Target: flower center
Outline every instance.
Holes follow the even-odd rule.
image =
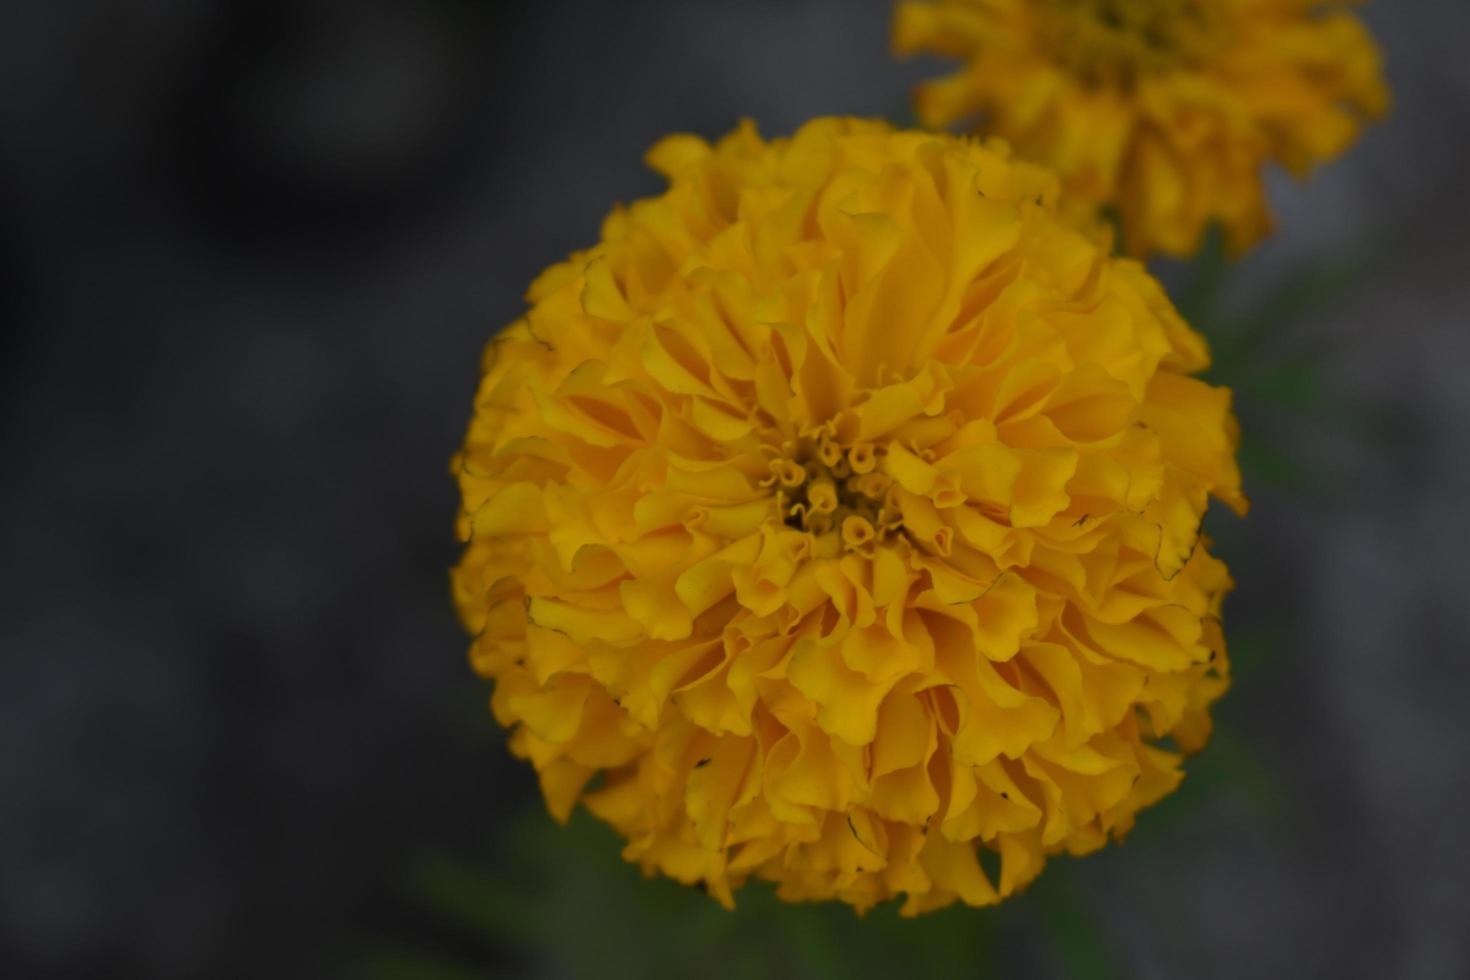
[[[1222,25],[1217,6],[1201,0],[1053,0],[1041,19],[1041,30],[1056,58],[1073,73],[1091,84],[1132,84],[1142,75],[1198,63],[1218,43]]]
[[[896,532],[902,525],[902,514],[892,498],[893,480],[881,472],[882,450],[864,442],[844,447],[823,434],[816,437],[792,440],[773,450],[769,476],[762,484],[774,488],[785,525],[818,536],[836,534],[845,549],[860,551]]]

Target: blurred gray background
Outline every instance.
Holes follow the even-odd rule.
[[[460,941],[402,897],[403,866],[423,850],[483,854],[535,792],[531,775],[505,755],[445,596],[456,496],[446,465],[466,425],[481,344],[522,309],[521,291],[540,268],[593,240],[609,204],[659,190],[639,157],[664,132],[723,133],[748,114],[776,135],[819,113],[906,116],[907,88],[935,66],[889,59],[886,0],[565,0],[488,4],[457,0],[161,0],[127,3],[18,1],[0,6],[0,441],[0,968],[6,976],[324,976],[362,938],[400,933],[451,946]],[[1312,183],[1275,185],[1281,233],[1232,272],[1217,302],[1222,322],[1250,322],[1287,295],[1292,315],[1264,338],[1265,358],[1311,366],[1312,405],[1298,413],[1241,388],[1249,446],[1266,455],[1250,520],[1215,524],[1241,586],[1227,608],[1243,676],[1220,712],[1219,760],[1245,759],[1169,821],[1144,819],[1130,843],[1078,864],[1077,879],[1127,977],[1470,977],[1470,852],[1465,827],[1470,775],[1470,558],[1465,511],[1470,488],[1470,194],[1470,6],[1438,0],[1394,0],[1365,12],[1388,54],[1396,112]],[[1068,976],[1024,913],[1001,920],[1003,975]],[[1191,270],[1160,269],[1183,289]]]

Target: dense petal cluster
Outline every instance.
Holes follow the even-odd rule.
[[[466,547],[452,580],[479,673],[494,679],[493,711],[538,773],[550,811],[563,820],[579,800],[627,838],[626,858],[732,902],[732,890],[753,876],[774,881],[785,899],[840,899],[861,909],[903,894],[906,912],[996,901],[1034,878],[1049,853],[1097,849],[1180,781],[1179,758],[1208,737],[1208,707],[1229,683],[1218,609],[1231,581],[1199,533],[1209,494],[1242,509],[1229,392],[1189,377],[1207,364],[1206,350],[1139,264],[1114,258],[1055,217],[1055,177],[1010,159],[1003,147],[849,119],[822,119],[768,144],[748,124],[713,147],[694,137],[670,137],[649,153],[671,188],[608,217],[600,245],[546,271],[530,289],[531,310],[489,345],[468,439],[454,464],[464,498],[459,530]]]
[[[1271,227],[1260,171],[1271,160],[1299,175],[1338,155],[1355,139],[1366,120],[1383,114],[1388,100],[1378,49],[1360,21],[1342,8],[1353,0],[899,0],[893,40],[899,53],[930,52],[966,61],[959,73],[919,87],[917,108],[926,125],[946,126],[978,115],[989,133],[1008,139],[1020,154],[1058,169],[1071,196],[1114,208],[1122,224],[1125,246],[1134,255],[1193,253],[1209,223],[1219,222],[1237,253],[1258,241]]]

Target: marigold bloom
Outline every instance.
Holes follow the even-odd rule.
[[[468,439],[457,461],[465,552],[452,580],[479,673],[494,679],[493,711],[538,773],[550,811],[564,820],[579,800],[627,837],[625,857],[732,903],[732,890],[752,876],[776,881],[784,899],[839,899],[862,909],[902,893],[906,912],[995,902],[1033,879],[1048,853],[1097,849],[1180,781],[1179,754],[1204,743],[1210,705],[1229,681],[1218,613],[1231,580],[1198,533],[1208,493],[1241,508],[1229,393],[1188,376],[1207,365],[1206,349],[1138,263],[1114,259],[1054,216],[1055,178],[994,146],[856,120],[822,119],[768,144],[747,124],[714,147],[687,135],[660,142],[648,158],[672,183],[667,193],[613,212],[596,247],[546,271],[529,290],[530,312],[489,345]]]
[[[1300,176],[1338,155],[1356,138],[1366,119],[1382,115],[1388,102],[1378,49],[1360,21],[1342,9],[1350,0],[901,0],[895,20],[894,45],[899,53],[931,52],[966,61],[958,74],[920,86],[916,104],[924,124],[939,127],[979,115],[987,132],[1008,139],[1020,155],[1056,167],[1070,196],[1116,208],[1129,252],[1142,257],[1157,251],[1179,255],[1193,253],[1210,222],[1220,223],[1234,252],[1243,251],[1268,232],[1271,224],[1262,183],[1262,164],[1274,160]]]

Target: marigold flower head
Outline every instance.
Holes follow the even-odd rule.
[[[1240,253],[1268,233],[1271,222],[1262,185],[1262,164],[1274,160],[1300,176],[1338,155],[1355,139],[1367,119],[1382,115],[1388,104],[1379,51],[1361,22],[1343,9],[1354,0],[900,0],[895,21],[894,46],[899,53],[930,52],[966,61],[959,73],[920,86],[916,105],[925,125],[940,127],[980,115],[988,132],[1011,141],[1019,154],[1057,168],[1074,199],[1114,207],[1123,229],[1125,247],[1134,255],[1193,253],[1210,222],[1220,223],[1233,250]]]
[[[564,820],[579,800],[627,838],[625,857],[731,903],[733,890],[751,877],[775,881],[785,899],[839,899],[862,909],[903,894],[905,912],[996,902],[1033,879],[1050,853],[1089,851],[1128,831],[1138,810],[1170,792],[1181,779],[1179,750],[1198,749],[1209,733],[1208,708],[1229,682],[1218,610],[1231,581],[1198,532],[1209,493],[1241,508],[1229,392],[1189,377],[1207,364],[1206,349],[1138,263],[1115,259],[1055,217],[1056,179],[992,146],[863,121],[824,118],[768,144],[747,124],[714,147],[687,135],[661,141],[648,158],[672,183],[665,194],[613,212],[596,247],[546,271],[529,290],[530,311],[489,345],[468,439],[457,459],[465,550],[452,582],[479,673],[494,679],[493,711],[537,771],[551,813]]]

